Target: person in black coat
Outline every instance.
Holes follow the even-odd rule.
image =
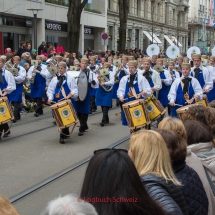
[[[182,183],[181,190],[185,198],[189,214],[190,215],[207,215],[208,213],[208,208],[209,204],[208,199],[201,180],[195,170],[188,166],[185,161],[187,152],[187,145],[186,140],[185,140],[174,132],[175,131],[167,130],[159,130],[158,132],[161,134],[168,147],[172,163],[173,170],[178,180]]]
[[[180,189],[181,184],[177,179],[174,174],[172,169],[171,164],[169,153],[166,144],[160,134],[154,131],[148,130],[142,130],[135,133],[131,136],[129,155],[134,163],[135,166],[139,174],[143,184],[151,198],[155,200],[162,208],[167,214],[174,215],[188,215],[186,203],[183,195]]]
[[[42,51],[46,53],[47,53],[46,44],[46,43],[44,40],[42,43],[38,48],[38,55],[41,55],[41,51]],[[36,48],[36,47],[35,46],[35,48]]]
[[[20,46],[18,50],[17,54],[21,59],[21,55],[25,52],[26,52],[26,42],[25,41],[21,41],[20,44]]]

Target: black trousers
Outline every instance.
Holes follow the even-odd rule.
[[[14,108],[14,115],[15,119],[20,119],[20,111],[22,108],[21,107],[21,103],[19,102],[13,102]]]
[[[36,101],[37,105],[35,109],[35,113],[43,114],[42,103],[42,98],[35,98],[35,103]]]
[[[103,114],[102,122],[104,123],[105,122],[109,122],[109,116],[108,115],[109,107],[105,106],[101,106]]]
[[[79,131],[82,132],[83,132],[87,129],[88,129],[87,121],[88,119],[88,114],[84,114],[84,113],[77,112],[78,120],[79,118],[80,126]]]
[[[91,96],[90,101],[90,108],[91,112],[93,109],[97,110],[97,107],[95,101],[95,96]]]
[[[9,128],[8,123],[4,123],[6,124],[1,124],[0,127],[0,137],[2,134],[4,129],[4,133],[9,132]]]
[[[64,130],[63,128],[61,132],[63,133],[60,133],[60,137],[64,139],[68,137],[65,135],[69,135],[69,128],[64,128]]]

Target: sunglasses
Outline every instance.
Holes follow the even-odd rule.
[[[121,149],[109,148],[105,148],[103,149],[99,149],[94,151],[94,155],[107,151],[111,150],[121,152],[119,151],[127,153],[129,152],[125,149]]]

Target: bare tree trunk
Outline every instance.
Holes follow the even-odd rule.
[[[82,0],[69,0],[69,6],[67,16],[68,22],[67,37],[68,49],[67,51],[71,53],[74,52],[78,55],[79,42],[80,34],[80,25],[81,15],[82,11],[88,0],[83,0],[83,2],[80,1]]]
[[[129,0],[118,0],[119,8],[119,18],[120,22],[119,33],[119,53],[121,53],[121,54],[125,52],[126,42],[126,36],[127,22],[129,10]]]

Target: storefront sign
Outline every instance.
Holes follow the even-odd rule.
[[[88,27],[84,27],[84,34],[94,34],[94,33],[93,29]]]
[[[45,23],[46,29],[50,30],[61,31],[62,27],[61,29],[61,24],[53,23]]]

